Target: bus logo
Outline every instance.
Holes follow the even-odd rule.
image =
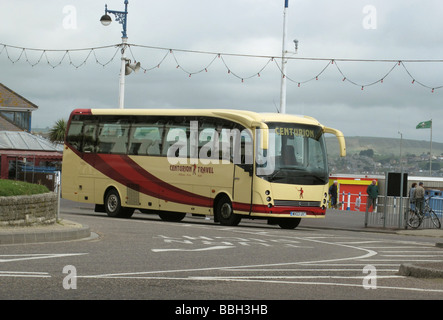
[[[300,189],[296,188],[299,193],[299,198],[302,199],[303,199],[303,195],[304,191],[302,187]]]
[[[209,174],[213,174],[214,172],[214,168],[212,167],[203,166],[199,166],[195,164],[191,165],[170,165],[169,168],[170,171],[185,174],[194,175]]]

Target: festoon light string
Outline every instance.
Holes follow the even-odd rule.
[[[142,66],[140,69],[147,73],[159,68],[166,60],[170,55],[176,64],[176,68],[184,72],[188,77],[208,71],[218,59],[226,69],[227,73],[244,82],[244,81],[255,77],[259,77],[270,65],[274,64],[282,76],[299,87],[303,84],[318,80],[323,73],[333,65],[341,76],[341,80],[363,89],[383,82],[397,67],[402,66],[407,75],[410,77],[412,84],[416,83],[424,88],[434,91],[443,88],[443,85],[435,86],[430,86],[419,80],[410,72],[405,63],[442,63],[443,60],[388,60],[366,59],[346,59],[295,57],[284,57],[289,61],[323,61],[327,64],[318,72],[304,80],[297,80],[283,73],[280,63],[283,57],[275,56],[257,55],[214,52],[178,49],[132,44],[126,44],[134,61],[139,61],[135,57],[131,47],[152,50],[166,51],[159,61],[151,66],[146,68]],[[21,47],[0,43],[0,56],[5,55],[10,62],[15,64],[23,60],[32,67],[44,62],[51,67],[56,68],[60,66],[65,62],[77,69],[86,65],[89,59],[93,56],[96,63],[103,67],[107,66],[114,61],[120,50],[122,44],[118,44],[98,47],[75,49],[42,49]],[[354,62],[371,63],[375,62],[390,63],[394,64],[382,77],[367,83],[360,83],[349,78],[338,65],[347,62]],[[224,57],[228,57],[257,58],[264,59],[265,63],[256,72],[243,76],[237,71],[233,70],[232,66],[228,65]],[[206,65],[195,71],[188,70],[179,60],[176,54],[177,52],[199,55],[212,55],[213,57]],[[114,49],[113,55],[107,60],[99,59],[96,52],[110,49]],[[76,63],[71,54],[80,52],[86,52],[84,57],[80,63]],[[28,56],[28,52],[37,52],[39,57],[32,62]],[[53,53],[61,55],[58,59],[49,57],[47,53]],[[19,51],[14,58],[10,51]]]

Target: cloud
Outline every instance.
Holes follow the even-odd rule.
[[[403,132],[404,138],[429,139],[429,130],[415,130],[417,122],[434,119],[433,140],[443,142],[441,97],[443,89],[431,92],[431,88],[443,85],[443,62],[429,63],[404,62],[407,69],[416,80],[415,84],[402,66],[396,66],[383,82],[362,88],[344,80],[337,67],[341,69],[348,79],[360,84],[368,84],[382,78],[396,63],[390,62],[337,62],[326,69],[318,79],[303,83],[319,73],[330,61],[292,60],[288,63],[287,100],[287,113],[312,115],[326,125],[342,130],[346,135],[399,137],[398,131]],[[411,1],[362,1],[290,0],[288,11],[288,49],[293,50],[292,39],[299,39],[299,49],[296,58],[411,59],[439,59],[442,46],[438,32],[443,26],[441,18],[443,4],[437,0]],[[183,71],[195,72],[204,69],[214,58],[213,54],[175,52],[156,68],[168,51],[133,46],[127,56],[141,62],[143,67],[152,70],[126,76],[125,97],[126,105],[140,108],[167,107],[190,108],[234,108],[273,112],[279,106],[280,82],[279,59],[269,63],[258,78],[257,72],[268,62],[266,58],[223,56],[224,62],[218,57],[204,72],[190,75]],[[283,1],[267,0],[187,0],[153,1],[129,0],[128,33],[130,43],[176,49],[272,56],[281,56],[283,22]],[[120,55],[115,47],[104,50],[96,50],[78,70],[66,60],[54,69],[45,59],[32,68],[24,59],[12,64],[5,50],[0,49],[0,81],[39,106],[33,117],[33,126],[51,126],[57,119],[68,116],[72,109],[78,107],[118,107]],[[49,0],[38,2],[27,0],[1,2],[0,9],[4,14],[0,23],[0,42],[23,47],[50,49],[75,49],[117,44],[121,42],[121,25],[114,20],[109,27],[103,27],[99,21],[106,1],[111,10],[123,10],[123,1]],[[376,10],[376,29],[366,29],[362,23],[367,15],[362,9],[369,4]],[[67,6],[74,6],[76,27],[72,29],[66,28]],[[72,51],[70,55],[74,64],[82,64],[89,51]],[[40,52],[27,51],[30,63],[38,61]],[[47,52],[50,61],[59,61],[62,52]],[[20,55],[20,50],[9,51],[12,61]],[[110,63],[103,67],[95,62],[95,58]],[[420,87],[420,81],[430,88]]]

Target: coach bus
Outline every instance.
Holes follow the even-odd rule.
[[[341,156],[346,156],[345,141],[342,132],[324,126],[311,117],[235,110],[189,109],[76,109],[71,113],[66,132],[62,168],[62,197],[74,201],[95,204],[95,212],[106,212],[108,216],[130,218],[136,208],[143,213],[156,213],[164,221],[181,221],[187,214],[213,216],[213,220],[223,225],[237,226],[242,218],[264,219],[285,229],[292,229],[298,226],[301,218],[321,218],[325,216],[328,198],[328,166],[324,134],[329,133],[337,136]]]

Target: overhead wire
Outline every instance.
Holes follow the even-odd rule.
[[[306,79],[295,79],[291,76],[284,73],[282,68],[278,61],[282,61],[283,57],[279,56],[218,52],[204,51],[184,49],[174,49],[163,47],[151,46],[135,44],[124,44],[129,49],[132,59],[137,60],[132,50],[133,47],[143,49],[166,51],[164,56],[156,63],[150,67],[140,67],[145,73],[157,69],[165,62],[167,58],[171,55],[176,65],[176,69],[179,69],[190,77],[200,73],[207,72],[219,58],[229,74],[242,81],[256,77],[260,77],[263,71],[273,62],[279,71],[282,77],[286,77],[289,81],[298,85],[298,87],[309,82],[319,80],[320,76],[333,64],[344,81],[361,88],[361,90],[366,87],[381,83],[400,65],[412,80],[412,84],[416,83],[422,87],[433,91],[443,88],[443,85],[433,86],[428,85],[418,79],[410,72],[404,63],[442,63],[443,59],[367,59],[345,58],[289,57],[283,58],[289,61],[325,61],[326,65],[318,72],[313,76]],[[16,46],[0,43],[0,57],[4,52],[8,60],[13,64],[19,63],[22,59],[32,67],[44,62],[54,69],[62,65],[65,61],[77,69],[86,65],[87,61],[93,56],[96,63],[104,67],[108,65],[113,61],[123,45],[119,44],[85,48],[59,49],[46,49],[23,47]],[[395,63],[382,77],[367,83],[361,83],[354,80],[347,76],[340,67],[337,62],[352,62],[371,63],[375,62],[384,63]],[[268,59],[258,70],[247,75],[243,75],[228,64],[224,57],[230,57]],[[203,55],[213,55],[213,58],[205,65],[192,72],[181,63],[176,53],[185,53]],[[95,52],[105,49],[115,48],[113,55],[108,60],[100,59]],[[76,63],[70,53],[86,52],[85,57],[80,62]],[[39,52],[40,54],[36,60],[31,61],[27,52]],[[48,57],[48,53],[64,53],[59,59]],[[18,54],[14,56],[11,50],[19,50]]]

